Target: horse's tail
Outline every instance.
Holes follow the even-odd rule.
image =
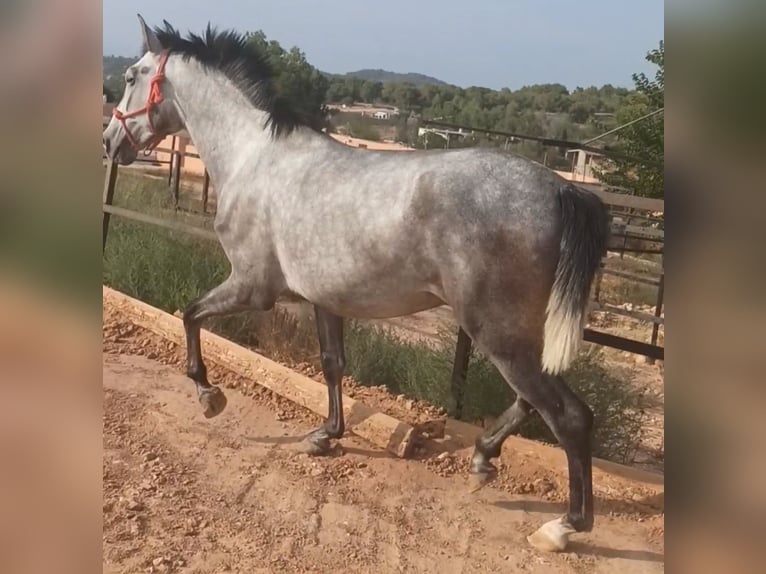
[[[542,361],[543,370],[551,374],[556,374],[566,369],[574,358],[580,343],[591,285],[606,249],[609,235],[609,221],[606,207],[596,195],[566,183],[558,191],[562,229],[559,256],[553,287],[548,303],[544,335],[544,345]]]

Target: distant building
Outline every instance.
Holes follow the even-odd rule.
[[[571,180],[588,183],[594,183],[598,182],[594,168],[599,166],[603,156],[597,153],[580,149],[573,149],[566,152],[567,157],[572,157],[572,163]]]
[[[328,109],[335,110],[346,113],[353,114],[357,114],[363,117],[370,117],[376,119],[389,119],[400,115],[400,111],[397,107],[383,104],[373,104],[360,102],[356,102],[351,104],[339,103],[331,103],[327,104]]]

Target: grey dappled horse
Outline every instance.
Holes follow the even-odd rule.
[[[221,413],[226,403],[223,393],[208,382],[200,348],[200,324],[208,317],[248,310],[269,310],[282,293],[295,293],[315,306],[322,365],[329,392],[329,415],[324,425],[306,437],[310,453],[323,455],[344,432],[341,380],[344,369],[343,318],[383,318],[405,315],[446,304],[453,309],[456,320],[497,367],[519,398],[476,443],[470,467],[477,489],[497,472],[489,459],[499,456],[503,441],[516,430],[532,408],[539,412],[565,449],[569,464],[570,502],[568,514],[544,525],[527,539],[539,549],[563,550],[571,533],[591,530],[593,523],[591,448],[592,410],[559,378],[576,354],[591,283],[607,244],[608,226],[607,212],[597,196],[576,188],[545,167],[522,157],[482,148],[405,153],[350,149],[318,130],[310,119],[273,94],[266,60],[237,33],[208,30],[202,35],[182,36],[169,25],[151,30],[139,16],[146,54],[126,72],[126,91],[102,139],[108,156],[125,166],[135,160],[139,151],[155,146],[165,135],[187,129],[216,185],[218,196],[215,230],[232,267],[229,279],[189,305],[183,316],[187,340],[188,375],[195,383],[206,417]]]

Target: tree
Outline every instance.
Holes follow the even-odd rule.
[[[323,107],[327,97],[329,82],[325,75],[308,63],[303,52],[295,46],[287,52],[276,40],[269,41],[262,30],[246,34],[247,39],[268,61],[274,73],[274,77],[272,82],[277,95],[289,101],[298,109],[305,114],[312,117],[322,117],[326,111]]]
[[[361,98],[368,103],[375,103],[380,99],[383,89],[383,84],[380,82],[364,81],[361,87]]]
[[[637,195],[658,198],[664,197],[664,116],[662,112],[637,122],[619,131],[618,150],[631,159],[608,160],[603,168],[597,170],[598,177],[607,184],[628,188]],[[629,101],[629,105],[618,111],[617,116],[619,124],[629,123],[664,107],[664,41],[660,41],[658,48],[647,53],[646,60],[658,67],[653,80],[648,79],[644,73],[632,75],[637,92]]]

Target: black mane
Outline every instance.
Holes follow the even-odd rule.
[[[317,110],[313,113],[307,113],[297,108],[292,102],[281,96],[275,94],[273,87],[274,72],[264,55],[243,35],[231,30],[219,32],[209,24],[203,35],[188,33],[185,38],[165,20],[163,28],[155,27],[154,31],[164,49],[169,49],[172,53],[181,54],[185,59],[194,58],[205,68],[217,70],[226,75],[248,99],[254,106],[268,113],[266,127],[270,127],[273,137],[288,135],[301,125],[317,131],[321,131],[323,110]]]

